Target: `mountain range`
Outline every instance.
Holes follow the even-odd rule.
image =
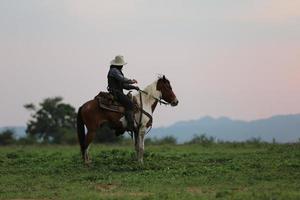
[[[292,115],[280,115],[271,117],[266,119],[262,119],[250,121],[234,120],[227,117],[213,118],[208,116],[195,120],[178,122],[170,126],[166,127],[154,128],[149,134],[150,137],[163,138],[161,137],[171,136],[175,137],[179,143],[183,143],[192,139],[194,135],[199,135],[204,134],[207,136],[211,136],[218,140],[229,141],[244,141],[253,138],[259,138],[263,141],[271,142],[274,138],[277,142],[284,143],[291,142],[295,142],[299,141],[300,137],[300,114],[296,114]]]
[[[263,141],[272,142],[274,138],[276,141],[281,143],[294,142],[298,142],[300,138],[300,114],[294,114],[292,115],[279,115],[264,119],[250,121],[234,120],[227,117],[213,118],[208,116],[200,118],[196,120],[185,121],[181,121],[167,127],[153,128],[147,137],[155,138],[159,139],[168,136],[174,136],[180,144],[191,140],[194,136],[203,134],[214,137],[216,140],[229,141],[244,141],[253,138],[259,138]],[[26,126],[12,126],[10,127],[4,127],[0,128],[0,132],[8,128],[13,129],[17,138],[25,136]]]

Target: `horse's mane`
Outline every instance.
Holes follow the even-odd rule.
[[[156,87],[157,83],[158,80],[155,81],[147,86],[146,87],[144,90],[145,91],[152,94],[153,93],[156,91]]]
[[[166,76],[163,74],[157,74],[157,80],[164,79],[162,78]]]
[[[157,81],[162,80],[167,80],[165,81],[170,82],[166,77],[164,74],[158,74],[157,79]]]

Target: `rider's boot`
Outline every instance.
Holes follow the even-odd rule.
[[[125,113],[125,117],[127,121],[127,125],[126,130],[132,132],[136,131],[135,130],[134,123],[134,116],[133,111],[129,110],[128,109]]]

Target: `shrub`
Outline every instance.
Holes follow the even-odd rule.
[[[158,144],[176,144],[177,143],[177,139],[175,137],[171,136],[167,136],[163,138],[162,138],[156,142],[160,143]]]
[[[200,134],[202,135],[194,135],[194,137],[188,142],[185,144],[200,144],[205,146],[210,145],[214,143],[215,143],[215,138],[211,136],[209,137],[204,134]]]
[[[5,130],[0,133],[0,145],[7,145],[16,143],[16,139],[14,137],[14,131],[9,129]]]
[[[151,139],[153,138],[146,138],[145,140],[145,144],[148,145],[157,145],[172,144],[177,144],[177,139],[175,137],[171,136],[167,136],[159,139],[155,138]]]
[[[28,145],[37,144],[37,140],[34,136],[30,135],[27,135],[27,136],[19,138],[17,142],[17,144],[22,145]]]

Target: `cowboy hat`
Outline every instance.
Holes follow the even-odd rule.
[[[115,56],[115,60],[114,58],[111,62],[110,61],[111,65],[122,66],[128,64],[124,61],[124,57],[120,55]]]

